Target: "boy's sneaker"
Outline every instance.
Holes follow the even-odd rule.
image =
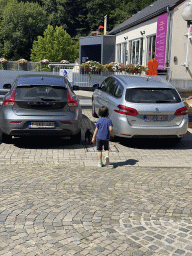
[[[99,162],[98,165],[98,167],[102,167],[102,162]]]
[[[109,156],[107,154],[105,157],[106,162],[105,165],[108,166],[109,164]]]

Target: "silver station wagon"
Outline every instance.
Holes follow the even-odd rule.
[[[12,86],[10,84],[6,84],[2,87],[5,89],[10,89],[10,91],[6,94],[0,107],[0,138],[2,142],[9,142],[12,136],[39,135],[70,136],[75,143],[79,143],[81,138],[82,111],[79,102],[78,98],[73,91],[73,89],[68,81],[65,77],[49,75],[34,75],[22,75],[17,77]]]
[[[117,136],[129,138],[134,137],[167,137],[181,139],[186,134],[188,126],[188,115],[187,109],[175,87],[165,80],[157,76],[148,77],[148,76],[115,75],[106,78],[100,85],[94,85],[95,91],[94,89],[92,100],[92,115],[97,118],[100,106],[107,106],[109,109],[109,117],[112,121],[115,135]]]

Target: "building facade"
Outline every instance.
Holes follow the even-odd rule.
[[[191,29],[187,27],[187,22],[182,17],[183,10],[190,1],[191,0],[158,0],[139,12],[109,32],[109,35],[116,35],[116,54],[115,60],[118,62],[127,64],[132,63],[136,65],[139,64],[145,66],[147,66],[148,61],[153,58],[157,59],[159,63],[158,74],[166,74],[167,79],[180,90],[187,90],[192,91],[192,49],[190,36],[191,36]]]
[[[109,35],[105,36],[99,35],[94,36],[82,37],[81,36],[79,43],[79,56],[80,64],[81,64],[87,61],[96,61],[102,64],[106,64],[115,61],[115,50],[116,40],[116,36],[112,35],[110,37]]]
[[[192,26],[184,20],[182,16],[184,9],[190,2],[192,7],[192,0],[158,0],[153,3],[131,17],[113,29],[105,36],[96,36],[80,38],[80,63],[86,62],[88,60],[96,60],[103,64],[106,64],[113,61],[120,63],[128,64],[132,63],[147,66],[148,61],[154,58],[159,61],[158,74],[162,75],[181,91],[192,91],[192,37]]]

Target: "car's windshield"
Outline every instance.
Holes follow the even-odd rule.
[[[17,87],[15,96],[15,100],[34,100],[51,101],[67,101],[67,90],[65,87],[57,86],[38,85],[28,86],[21,86],[21,85]]]
[[[125,100],[129,102],[138,103],[176,103],[181,102],[181,100],[176,90],[171,88],[172,89],[166,88],[131,88],[126,90]]]

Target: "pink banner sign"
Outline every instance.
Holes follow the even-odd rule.
[[[157,20],[157,27],[156,38],[156,42],[155,59],[158,61],[159,65],[160,68],[165,66],[165,61],[166,47],[167,31],[167,27],[168,15],[167,13],[163,15],[158,17]]]

